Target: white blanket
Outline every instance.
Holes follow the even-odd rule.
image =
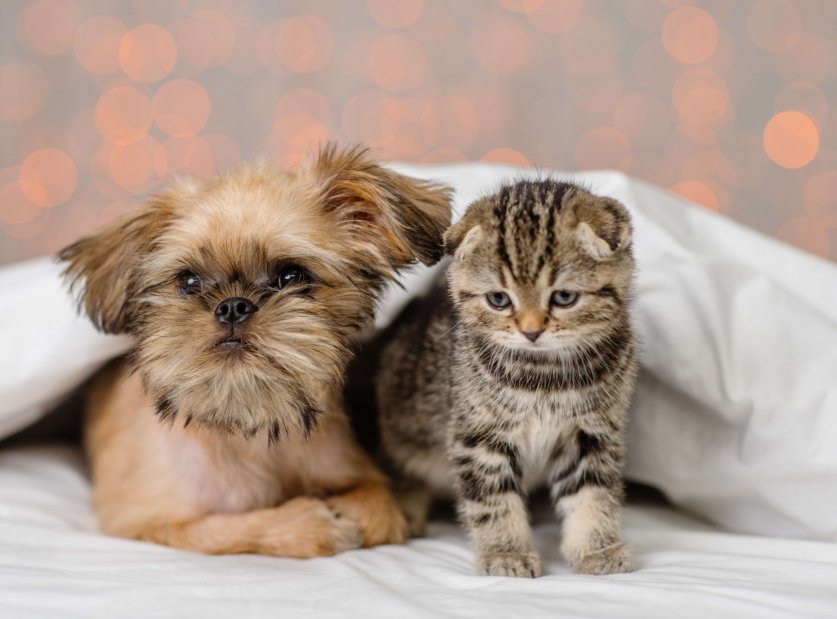
[[[537,528],[538,545],[545,555],[548,577],[533,582],[472,577],[472,556],[463,535],[453,523],[435,523],[430,538],[308,563],[260,557],[205,557],[99,535],[87,502],[89,491],[74,450],[0,452],[0,618],[58,616],[341,616],[540,616],[566,613],[573,616],[837,616],[837,547],[832,543],[749,537],[720,530],[837,542],[837,268],[743,228],[645,184],[615,173],[587,173],[573,177],[624,202],[633,213],[639,271],[636,288],[636,327],[643,341],[643,373],[632,414],[627,476],[659,488],[677,505],[714,522],[715,529],[661,507],[629,506],[625,534],[638,550],[640,570],[635,574],[596,578],[572,575],[557,553],[557,526],[547,517]],[[40,261],[0,270],[0,302],[6,319],[0,326],[0,438],[31,423],[104,360],[125,350],[130,340],[97,335],[85,320],[77,317],[52,265]],[[521,171],[482,164],[402,169],[409,174],[445,180],[457,188],[456,211]],[[385,324],[408,299],[428,283],[431,272],[421,268],[405,277],[406,291],[392,290],[382,303],[378,324]]]

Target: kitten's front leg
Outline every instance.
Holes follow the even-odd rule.
[[[579,428],[575,436],[563,450],[553,463],[549,480],[551,497],[556,510],[563,518],[563,525],[561,550],[576,572],[591,574],[607,574],[628,572],[634,569],[633,555],[629,547],[621,541],[620,533],[623,486],[621,476],[624,458],[623,437],[613,431],[597,431]]]
[[[457,508],[464,525],[469,531],[476,548],[478,569],[483,575],[529,577],[539,577],[542,572],[540,559],[534,548],[521,483],[521,472],[516,449],[501,437],[482,431],[457,434],[450,448],[450,455],[456,474]]]

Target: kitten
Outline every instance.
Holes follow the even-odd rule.
[[[563,519],[562,551],[577,572],[599,574],[626,572],[633,568],[632,552],[620,539],[623,468],[627,412],[637,373],[634,339],[629,321],[630,291],[634,269],[629,214],[621,204],[569,183],[543,180],[518,182],[472,204],[462,219],[445,234],[446,252],[453,255],[447,271],[447,292],[443,284],[407,309],[388,334],[377,379],[382,455],[394,476],[414,534],[422,532],[431,497],[453,493],[461,519],[476,545],[478,570],[486,575],[540,576],[541,563],[533,544],[525,501],[527,490],[546,482],[556,511]]]

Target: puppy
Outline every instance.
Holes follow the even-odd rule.
[[[249,552],[291,557],[325,556],[361,546],[405,542],[408,529],[384,478],[354,441],[341,402],[341,388],[352,334],[372,316],[377,295],[396,270],[417,260],[430,264],[441,256],[443,232],[450,220],[450,189],[390,172],[371,160],[365,149],[327,146],[310,166],[297,171],[243,166],[209,182],[183,181],[95,236],[82,239],[59,253],[83,309],[102,332],[132,334],[137,342],[128,359],[117,361],[94,380],[85,423],[85,444],[92,470],[94,505],[106,533],[213,554]]]

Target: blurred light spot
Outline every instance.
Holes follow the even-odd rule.
[[[614,169],[626,171],[631,163],[631,145],[626,136],[620,131],[612,127],[600,126],[588,130],[579,138],[575,148],[575,158],[578,169]]]
[[[259,70],[259,61],[257,45],[262,25],[256,20],[248,18],[233,19],[234,35],[234,44],[231,52],[222,65],[234,73],[242,75],[251,75]],[[270,40],[276,40],[274,35]]]
[[[214,168],[214,158],[209,144],[199,137],[170,137],[163,143],[169,174],[177,175],[185,175],[196,178],[205,179],[212,175]]]
[[[101,135],[110,142],[119,145],[127,145],[138,141],[144,137],[151,125],[152,119],[152,108],[151,103],[145,93],[131,86],[118,86],[105,91],[100,97],[96,104],[94,114],[96,127]]]
[[[237,143],[226,135],[214,133],[202,135],[204,140],[209,146],[212,152],[216,171],[221,171],[241,163],[241,152]]]
[[[386,144],[386,155],[394,158],[411,159],[416,158],[434,145],[438,132],[427,132],[427,126],[422,126],[421,115],[425,102],[415,98],[400,100],[393,100],[398,120],[393,134]]]
[[[564,68],[569,74],[581,76],[585,78],[607,74],[615,74],[619,72],[620,59],[619,54],[622,44],[620,32],[615,29],[613,25],[599,18],[588,14],[583,16],[576,27],[557,38],[558,48],[562,58]]]
[[[778,112],[793,109],[804,112],[816,122],[819,127],[823,127],[827,121],[829,110],[827,99],[820,89],[813,84],[805,82],[792,82],[783,86],[774,99],[774,111]]]
[[[210,10],[199,10],[185,19],[175,22],[172,26],[172,31],[177,47],[179,57],[200,70],[220,65],[225,62],[231,55],[236,42],[235,27],[232,21],[218,11]]]
[[[20,166],[10,166],[0,170],[0,222],[17,225],[26,223],[34,219],[42,211],[39,207],[31,203],[24,195],[19,183],[20,171]]]
[[[503,142],[508,139],[508,129],[512,106],[512,93],[513,89],[506,81],[496,80],[491,78],[464,85],[461,94],[470,101],[476,112],[479,129],[477,140],[479,145],[489,145]]]
[[[828,256],[830,245],[829,233],[822,224],[812,219],[805,217],[798,217],[786,221],[778,230],[775,235],[777,239],[824,258]]]
[[[528,19],[533,26],[545,32],[556,34],[570,31],[578,24],[583,8],[583,0],[547,0],[526,11]]]
[[[835,56],[837,56],[837,46],[830,44],[822,38],[811,33],[803,33],[800,37],[798,43],[786,52],[777,55],[776,62],[780,75],[790,81],[796,81],[823,82],[829,75],[835,65]]]
[[[737,132],[725,138],[721,145],[722,151],[733,166],[735,171],[733,176],[720,179],[728,185],[739,188],[750,188],[758,186],[764,179],[768,165],[768,161],[762,148],[761,140],[758,135],[742,132]]]
[[[110,74],[118,70],[120,65],[118,56],[120,43],[127,30],[122,22],[112,17],[106,16],[98,16],[85,21],[75,33],[74,42],[74,52],[76,60],[86,71],[98,75]]]
[[[426,67],[426,61],[424,51],[420,43],[413,38],[400,34],[390,34],[382,37],[372,45],[369,51],[368,62],[368,71],[375,82],[387,90],[397,92],[402,92],[410,90],[418,86],[424,78]]]
[[[315,146],[328,138],[330,132],[331,114],[330,106],[326,97],[310,89],[296,89],[283,96],[277,103],[274,110],[274,128],[278,135],[285,142],[296,149],[303,149]]]
[[[472,54],[481,66],[490,71],[497,74],[507,76],[518,73],[529,65],[534,60],[535,48],[532,39],[522,24],[517,20],[510,17],[490,15],[475,26],[472,32],[470,41]]]
[[[696,125],[687,121],[680,119],[676,126],[679,132],[687,137],[692,141],[700,145],[717,145],[719,138],[719,130],[717,125]]]
[[[827,171],[816,174],[807,181],[804,186],[804,202],[805,210],[808,216],[825,226],[832,229],[837,228],[837,171]]]
[[[799,13],[795,6],[787,0],[759,0],[752,4],[746,19],[746,30],[752,42],[764,51],[776,54],[788,51],[799,41],[801,30],[801,23]]]
[[[639,151],[633,157],[628,171],[633,176],[655,184],[661,187],[667,187],[673,184],[676,179],[670,160],[666,157],[656,152],[650,151]]]
[[[455,150],[463,150],[471,146],[476,138],[479,130],[479,122],[473,105],[467,99],[457,96],[441,98],[425,106],[421,116],[422,125],[427,133],[432,133],[436,136],[433,141],[440,146]]]
[[[362,141],[374,148],[384,148],[393,140],[400,122],[400,115],[398,107],[390,97],[380,93],[364,92],[353,96],[346,103],[342,112],[342,128],[348,139]]]
[[[109,167],[109,159],[111,154],[114,149],[113,145],[107,142],[103,142],[88,161],[87,170],[93,189],[101,195],[111,199],[124,199],[129,191],[118,185],[113,179]]]
[[[520,13],[529,13],[543,6],[544,4],[544,0],[498,0],[498,3],[505,8],[513,12]]]
[[[76,161],[84,162],[88,162],[95,152],[100,143],[100,136],[96,128],[93,108],[84,108],[75,115],[71,121],[67,130],[66,137],[66,142],[68,154]]]
[[[690,6],[685,6],[676,9],[670,13],[663,23],[662,28],[662,40],[665,47],[671,56],[682,63],[691,64],[701,63],[711,57],[715,51],[718,41],[718,27],[713,17],[702,9]]]
[[[528,159],[520,152],[511,148],[495,148],[485,153],[479,160],[485,162],[498,163],[522,167],[528,167],[531,165]]]
[[[613,123],[616,128],[622,131],[636,149],[645,148],[654,148],[663,143],[669,133],[671,124],[671,112],[668,104],[662,100],[649,94],[641,93],[631,93],[621,99],[613,112]]]
[[[623,92],[623,80],[618,74],[601,75],[589,76],[573,75],[567,81],[567,86],[573,103],[580,109],[593,114],[605,113],[611,111],[618,103]]]
[[[114,182],[123,189],[133,193],[143,193],[149,191],[158,185],[167,172],[167,154],[158,141],[151,137],[147,136],[137,142],[123,146],[114,146],[107,156],[107,169]]]
[[[681,177],[696,179],[712,179],[718,177],[730,178],[734,171],[734,167],[730,161],[724,156],[720,148],[715,147],[700,150],[690,156],[680,168],[679,173]],[[715,191],[716,195],[719,193]]]
[[[424,0],[367,0],[367,7],[370,14],[375,21],[382,26],[389,28],[405,28],[414,24],[420,18],[425,4]]]
[[[633,73],[637,81],[638,86],[644,91],[661,96],[670,97],[673,84],[680,74],[681,67],[667,52],[659,39],[655,38],[647,41],[639,46],[633,57]]]
[[[41,207],[53,207],[64,203],[70,198],[75,190],[78,178],[76,166],[72,158],[63,151],[55,148],[44,148],[30,154],[23,162],[20,168],[20,187],[23,193],[30,202]]]
[[[765,126],[763,137],[763,144],[766,153],[776,164],[786,168],[800,168],[810,163],[816,155],[819,147],[819,132],[814,122],[806,115],[797,111],[785,111],[775,115]]]
[[[693,180],[685,180],[677,183],[669,188],[670,191],[682,197],[691,202],[699,205],[709,210],[717,212],[720,207],[718,199],[712,189],[704,182]]]
[[[288,69],[294,73],[307,73],[319,71],[327,66],[331,58],[334,48],[333,35],[327,23],[311,14],[280,21],[277,29],[275,41],[275,52],[280,62]]]
[[[120,42],[118,56],[120,65],[125,73],[136,81],[147,83],[159,81],[168,75],[174,67],[177,57],[177,49],[175,41],[171,34],[162,27],[152,24],[145,24],[132,29],[123,36]]]
[[[52,211],[40,209],[38,214],[32,219],[20,224],[2,224],[2,230],[8,237],[16,239],[25,240],[35,239],[45,231],[49,225],[52,218]]]
[[[76,17],[72,4],[61,0],[34,0],[26,3],[18,18],[17,27],[18,33],[27,47],[33,51],[45,55],[56,55],[66,52],[72,44],[76,25]]]
[[[421,157],[420,162],[426,164],[433,164],[452,163],[465,162],[469,160],[467,156],[461,151],[451,148],[439,148],[430,151]]]
[[[673,102],[679,116],[685,121],[699,127],[718,124],[726,116],[729,104],[729,97],[726,82],[714,71],[707,68],[689,69],[678,78],[673,87],[672,96]]]
[[[176,79],[167,82],[160,87],[154,96],[152,103],[152,112],[155,123],[164,133],[178,137],[192,136],[203,129],[209,117],[211,108],[209,97],[201,85],[191,80],[185,79]]]
[[[14,61],[0,66],[0,118],[6,121],[18,122],[31,118],[40,111],[45,101],[48,90],[48,79],[46,73],[39,67],[30,61]]]

